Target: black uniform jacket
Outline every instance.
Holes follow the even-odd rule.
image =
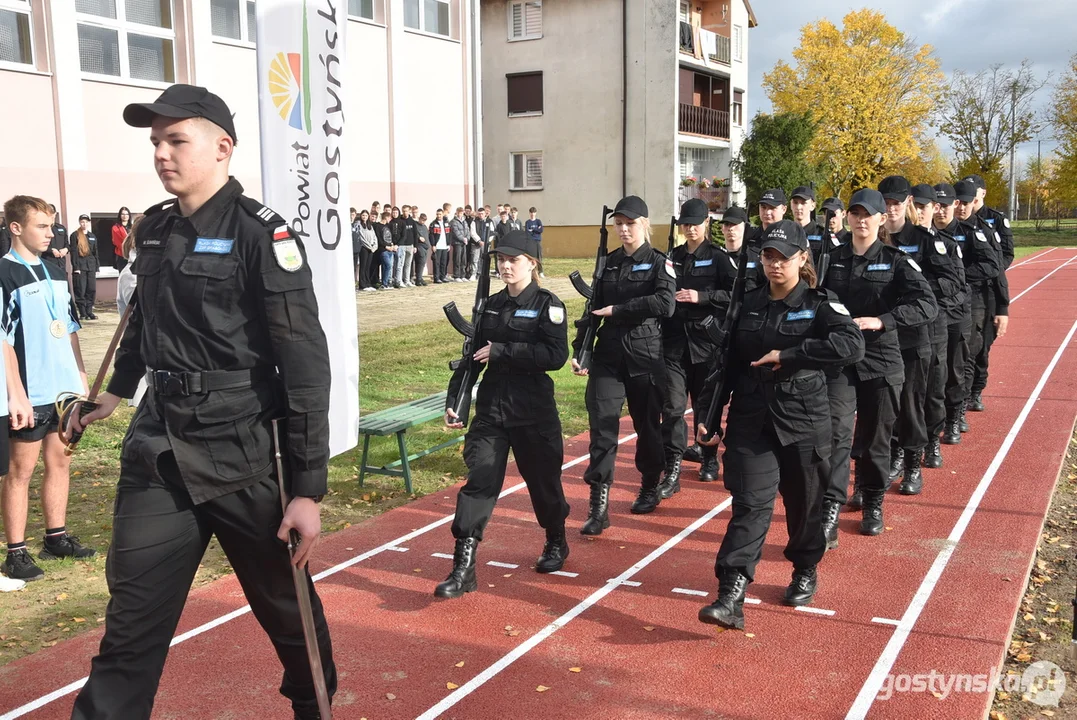
[[[899,339],[903,350],[930,348],[930,344],[946,335],[948,324],[962,318],[969,298],[963,263],[956,242],[932,228],[927,228],[907,222],[900,232],[891,234],[891,243],[914,261],[930,285],[938,307],[938,314],[933,324],[899,329]]]
[[[865,358],[856,364],[855,370],[860,381],[883,377],[893,384],[904,381],[904,372],[897,332],[898,328],[920,326],[932,322],[939,312],[930,286],[913,261],[899,250],[876,240],[862,256],[855,255],[852,242],[835,249],[831,256],[824,287],[835,293],[853,317],[879,317],[884,329],[864,331]]]
[[[728,387],[733,389],[727,422],[727,443],[731,444],[757,437],[769,423],[783,446],[795,444],[811,445],[820,449],[825,457],[830,450],[831,422],[824,370],[836,370],[860,360],[864,354],[864,338],[845,308],[826,290],[810,288],[802,282],[783,300],[771,300],[768,285],[746,294],[742,310],[734,329]],[[770,366],[754,368],[749,365],[772,350],[780,350],[781,365],[776,371]]]
[[[807,224],[803,226],[804,231],[808,241],[813,260],[817,266],[819,264],[819,260],[826,249],[823,245],[824,234],[824,230],[820,223],[815,220],[810,220]]]
[[[619,247],[608,254],[606,267],[597,287],[597,297],[592,300],[592,307],[598,309],[613,305],[612,317],[603,318],[597,334],[594,353],[595,361],[617,368],[624,361],[630,376],[655,373],[664,374],[661,319],[670,317],[674,313],[675,277],[672,262],[645,241],[630,257]],[[582,324],[573,343],[574,356],[578,356],[585,330]]]
[[[561,368],[568,360],[567,324],[564,305],[554,294],[532,282],[514,299],[505,288],[489,298],[482,317],[479,330],[483,339],[492,343],[489,362],[485,364],[476,399],[475,418],[487,423],[510,428],[558,421],[554,392],[554,383],[547,373]],[[450,381],[447,396],[446,407],[454,406],[462,382],[463,368],[459,368]]]
[[[745,279],[745,286],[746,292],[768,284],[758,249],[751,247],[745,241],[738,252],[730,252],[725,247],[719,249],[724,261],[718,263],[720,291],[717,298],[718,312],[720,319],[724,316],[730,302],[740,260],[741,252],[747,252],[747,263]]]
[[[976,214],[965,221],[954,220],[947,229],[962,248],[967,280],[973,292],[987,285],[996,298],[996,315],[1007,315],[1009,302],[1008,284],[1004,270],[1005,258],[998,234],[982,219]]]
[[[73,271],[88,272],[96,272],[99,268],[97,241],[95,234],[91,232],[86,233],[89,250],[87,256],[81,256],[78,246],[77,240],[79,230],[71,236],[71,247],[69,251],[71,258]]]
[[[978,210],[977,214],[986,225],[998,233],[998,240],[1003,258],[1002,270],[1008,269],[1014,258],[1014,240],[1009,221],[1002,213],[985,205]]]
[[[673,316],[662,320],[663,344],[666,355],[680,361],[687,345],[691,364],[698,364],[710,361],[715,347],[701,326],[702,320],[718,312],[721,289],[721,265],[728,262],[728,255],[711,242],[704,241],[691,253],[686,244],[675,247],[670,256],[676,275],[676,290],[686,289],[695,290],[698,295],[698,303],[677,302]]]
[[[252,386],[194,394],[157,395],[151,387],[134,418],[124,444],[122,459],[153,470],[158,455],[172,449],[191,498],[197,504],[256,483],[273,461],[270,419],[287,417],[281,440],[292,495],[313,496],[325,494],[328,458],[330,371],[327,344],[319,319],[311,272],[302,244],[280,216],[243,195],[241,185],[233,178],[190,217],[182,216],[174,200],[148,209],[136,236],[137,300],[118,351],[108,392],[130,398],[147,369],[186,372],[251,370]]]

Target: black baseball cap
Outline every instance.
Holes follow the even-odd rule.
[[[798,186],[793,191],[790,198],[800,198],[806,200],[810,200],[814,201],[816,199],[814,191],[810,186]]]
[[[892,175],[883,179],[878,186],[878,190],[882,195],[884,199],[903,201],[911,194],[911,188],[907,179],[902,176],[896,175]]]
[[[830,197],[823,201],[822,208],[825,210],[838,210],[845,211],[845,206],[842,200],[837,197]]]
[[[954,188],[956,199],[963,202],[972,202],[975,198],[978,189],[974,181],[967,179],[963,179],[954,184]]]
[[[538,258],[539,254],[539,249],[538,245],[525,230],[514,230],[509,232],[495,243],[494,252],[501,254],[512,256],[517,256],[525,253],[533,258]]]
[[[787,199],[784,190],[780,188],[774,188],[766,191],[759,200],[759,204],[771,207],[775,207],[783,205],[787,205]]]
[[[87,214],[81,214],[78,219],[80,221],[85,220],[90,221],[91,219],[89,215]]]
[[[924,204],[936,202],[936,193],[935,188],[927,184],[918,184],[911,189],[911,193],[914,203]]]
[[[850,212],[854,207],[859,206],[874,214],[886,213],[886,209],[885,200],[883,194],[879,191],[869,188],[862,188],[854,193],[851,198],[849,205]]]
[[[747,224],[748,218],[747,212],[745,209],[738,206],[732,206],[725,211],[720,222],[723,224],[738,224],[743,223]]]
[[[970,181],[974,184],[977,189],[981,189],[986,190],[986,185],[985,181],[981,175],[977,174],[972,174],[963,179]]]
[[[705,222],[709,215],[709,208],[703,200],[694,198],[688,200],[682,204],[680,215],[677,221],[677,225],[699,225]]]
[[[202,87],[183,84],[175,84],[168,87],[153,103],[133,103],[126,106],[123,112],[123,120],[132,127],[150,127],[157,116],[178,119],[200,117],[209,120],[220,127],[237,143],[237,139],[232,114],[227,105],[221,98]]]
[[[618,203],[610,215],[622,215],[630,219],[635,219],[641,217],[649,217],[649,212],[646,203],[638,196],[633,195],[622,198]]]
[[[936,202],[944,206],[948,206],[952,205],[956,198],[956,192],[954,186],[948,183],[940,183],[934,186],[936,198]]]
[[[760,252],[768,248],[776,249],[784,256],[788,258],[799,252],[807,251],[809,247],[806,235],[802,226],[791,220],[784,220],[771,224],[760,236]]]

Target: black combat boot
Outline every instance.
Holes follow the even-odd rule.
[[[446,580],[437,586],[434,593],[436,597],[445,598],[457,598],[468,592],[476,591],[477,585],[475,568],[478,540],[474,538],[458,538],[456,541],[453,560],[453,568]]]
[[[658,476],[654,476],[644,475],[639,493],[630,510],[634,514],[648,514],[654,511],[661,501],[658,488],[659,482]]]
[[[946,421],[941,439],[942,444],[953,445],[960,444],[961,440],[960,420],[961,416],[958,410],[952,415],[948,415]]]
[[[687,448],[681,459],[685,462],[701,463],[705,457],[705,453],[702,447],[697,442]]]
[[[863,496],[862,518],[860,529],[860,534],[876,536],[882,533],[884,528],[882,507],[885,490],[864,489]]]
[[[668,460],[661,480],[658,486],[658,494],[660,499],[668,499],[674,494],[680,492],[681,488],[679,481],[681,470],[681,457],[675,456]]]
[[[856,510],[862,509],[863,501],[863,492],[859,469],[859,463],[858,461],[854,471],[854,484],[852,494],[848,497],[846,505],[849,509]]]
[[[921,493],[923,480],[920,461],[921,453],[920,448],[913,451],[907,451],[906,456],[905,469],[903,479],[898,492],[903,495],[917,495]]]
[[[968,433],[970,429],[966,414],[967,407],[967,403],[962,405],[960,412],[959,419],[959,429],[961,433]]]
[[[823,527],[826,540],[826,549],[834,549],[838,547],[838,532],[840,505],[836,502],[829,500],[823,500]]]
[[[889,479],[891,483],[898,478],[903,472],[905,465],[905,452],[903,448],[897,448],[891,447],[889,474]]]
[[[985,409],[980,390],[972,393],[967,405],[968,411],[977,412],[983,412]]]
[[[579,532],[584,535],[595,536],[600,535],[604,529],[608,528],[610,524],[608,513],[609,486],[604,484],[591,484],[590,489],[590,501],[588,517]]]
[[[941,455],[941,448],[940,439],[937,435],[929,440],[929,443],[925,450],[923,461],[923,467],[935,469],[943,467],[943,459]]]
[[[294,720],[323,720],[318,707],[313,708],[293,708],[294,716]]]
[[[719,466],[716,447],[711,446],[704,448],[702,461],[699,476],[700,482],[712,482],[718,479]]]
[[[817,577],[816,566],[802,569],[794,569],[791,582],[787,588],[783,598],[783,605],[796,607],[810,604],[816,592],[817,584]]]
[[[549,573],[561,570],[569,554],[569,550],[564,525],[546,530],[546,542],[542,553],[536,563],[535,570],[539,573]]]
[[[737,570],[723,569],[719,579],[718,597],[715,602],[700,609],[698,618],[701,622],[727,628],[744,630],[743,606],[748,579]]]

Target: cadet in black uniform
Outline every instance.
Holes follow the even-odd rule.
[[[453,571],[434,591],[437,597],[454,598],[476,589],[476,552],[503,486],[509,450],[513,452],[520,473],[526,484],[539,525],[546,530],[546,545],[534,568],[541,574],[560,570],[569,554],[564,524],[569,512],[562,485],[563,442],[552,380],[547,373],[562,368],[569,357],[564,305],[553,293],[538,286],[538,244],[522,229],[508,232],[496,246],[498,270],[507,287],[489,297],[481,322],[481,335],[488,343],[476,351],[473,358],[484,365],[484,375],[478,387],[475,414],[465,438],[464,458],[469,470],[467,482],[458,494],[452,533],[456,540]],[[445,424],[451,428],[463,428],[452,409],[461,390],[464,368],[456,370],[448,387]]]
[[[675,275],[671,261],[651,246],[647,204],[639,197],[628,196],[618,202],[612,214],[622,246],[608,253],[606,266],[592,300],[593,314],[603,319],[597,333],[591,369],[581,369],[577,360],[583,342],[584,330],[582,324],[573,343],[572,370],[578,375],[589,375],[585,397],[590,421],[590,462],[583,479],[590,487],[589,515],[580,532],[586,535],[598,535],[609,525],[608,502],[618,444],[620,414],[626,399],[636,434],[635,466],[642,475],[641,489],[631,509],[634,514],[652,513],[659,504],[658,486],[665,460],[660,426],[666,375],[660,322],[674,313]]]
[[[689,394],[693,405],[693,439],[699,412],[710,404],[710,395],[704,392],[706,376],[716,348],[700,325],[703,320],[718,311],[720,266],[727,258],[709,239],[709,208],[703,200],[691,199],[683,203],[678,223],[687,243],[674,248],[670,256],[676,275],[676,306],[673,316],[662,321],[666,379],[666,394],[661,428],[665,450],[666,465],[659,487],[659,498],[666,499],[680,490],[681,462],[687,448],[687,430],[684,416]],[[716,447],[701,450],[700,481],[712,481],[717,479]]]
[[[823,228],[829,231],[831,247],[835,247],[849,240],[851,236],[850,232],[845,227],[845,206],[842,200],[837,197],[830,197],[825,200],[822,205],[824,212],[830,210],[832,214],[829,228]]]
[[[832,468],[824,502],[824,518],[828,547],[837,547],[837,515],[847,496],[854,418],[862,445],[856,476],[863,500],[863,516],[860,528],[862,534],[877,535],[883,531],[882,504],[886,488],[890,446],[904,375],[897,329],[923,325],[933,320],[938,312],[930,287],[913,260],[884,242],[886,230],[882,226],[886,208],[883,195],[874,189],[860,189],[850,199],[848,218],[853,239],[831,253],[829,269],[823,284],[848,308],[865,338],[865,359],[828,376],[828,390],[833,428]]]
[[[816,208],[816,202],[814,190],[807,186],[799,186],[791,193],[790,207],[794,221],[802,226],[806,235],[811,250],[813,263],[818,267],[823,253],[827,250],[823,243],[825,228],[811,216]]]
[[[66,275],[67,271],[67,257],[70,252],[68,230],[60,221],[54,205],[50,205],[55,218],[52,227],[53,234],[48,249],[41,256],[43,260],[53,263],[57,267]],[[10,249],[10,240],[7,248]]]
[[[984,349],[991,334],[996,331],[999,336],[1006,332],[1008,320],[1008,286],[1005,281],[1004,266],[1004,255],[997,233],[981,218],[975,214],[976,186],[971,180],[961,180],[955,186],[955,217],[958,225],[953,234],[956,241],[962,243],[966,273],[972,296],[972,323],[965,380],[965,404],[961,414],[962,433],[968,430],[965,412],[972,400],[986,385],[986,353]],[[981,375],[977,377],[977,367],[984,367]]]
[[[330,366],[310,271],[301,242],[278,215],[245,196],[228,169],[236,138],[231,112],[220,98],[199,87],[173,84],[153,104],[128,104],[123,117],[130,126],[151,128],[155,168],[166,191],[178,198],[148,209],[137,233],[137,296],[106,393],[98,396],[99,407],[73,429],[109,416],[122,398],[131,398],[143,375],[150,386],[132,421],[123,445],[107,571],[110,593],[105,633],[88,679],[75,702],[73,720],[141,720],[149,718],[163,665],[188,591],[210,538],[215,535],[234,569],[255,616],[271,640],[284,669],[280,692],[291,701],[296,719],[317,719],[319,715],[285,540],[294,528],[303,540],[294,562],[304,568],[318,541],[321,526],[319,502],[327,487]],[[328,693],[335,693],[336,675],[325,613],[307,575]],[[283,514],[275,469],[271,419],[283,417],[288,421],[281,440],[292,500]]]
[[[91,218],[84,214],[79,217],[79,229],[71,236],[73,249],[72,258],[72,279],[74,300],[81,319],[98,319],[93,311],[96,295],[96,276],[99,266],[97,251],[97,238],[90,228]]]
[[[789,540],[784,553],[795,569],[783,603],[794,606],[809,605],[817,588],[816,566],[825,551],[821,506],[831,448],[831,431],[824,370],[834,370],[863,358],[864,340],[846,309],[826,290],[817,290],[807,240],[800,225],[787,219],[767,227],[761,244],[769,285],[747,293],[733,333],[728,380],[732,393],[727,422],[724,481],[733,498],[733,510],[714,567],[719,581],[718,600],[698,611],[701,622],[742,629],[745,588],[752,581],[770,523],[777,491],[783,496]]]
[[[988,315],[984,330],[984,342],[983,347],[975,360],[975,368],[967,410],[978,412],[985,410],[981,395],[988,382],[989,353],[995,339],[1005,333],[1005,327],[999,329],[1009,321],[997,319],[1006,315],[997,313],[997,306],[1002,304],[1002,297],[1007,298],[1004,304],[1008,308],[1008,285],[1005,274],[1014,259],[1014,241],[1009,219],[997,210],[986,206],[986,183],[980,175],[974,174],[965,179],[972,181],[977,189],[974,203],[976,214],[984,224],[996,233],[996,238],[1002,254],[1002,266],[994,287],[996,304],[995,312]]]

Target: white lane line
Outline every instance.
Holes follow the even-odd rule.
[[[547,574],[554,575],[562,576],[564,577],[575,578],[579,576],[579,573],[572,572],[560,570],[556,571]]]
[[[762,604],[762,600],[757,598],[750,598],[746,597],[744,602],[747,604],[756,604],[754,605]]]
[[[386,548],[387,551],[391,551],[395,552],[404,553],[408,552],[409,549],[405,547],[399,547],[393,546],[395,547],[390,547]]]
[[[797,611],[814,614],[825,616],[831,616],[835,615],[835,611],[826,609],[817,608],[806,606],[800,606],[793,608]]]
[[[672,593],[688,595],[695,596],[707,597],[709,593],[702,591],[690,589],[676,587],[671,590]]]
[[[451,560],[455,557],[451,554],[443,553],[439,552],[431,553],[431,557],[443,559],[447,559]]]
[[[488,561],[486,564],[489,566],[508,569],[516,569],[520,566],[517,564],[506,563],[495,561]]]
[[[901,625],[900,620],[888,619],[890,618],[873,617],[871,621],[875,623],[891,625],[897,626]]]
[[[632,587],[640,587],[641,583],[637,581],[624,580],[620,580],[616,578],[612,578],[606,582],[613,584],[618,584],[627,586]]]
[[[1038,260],[1057,249],[1056,247],[1050,247],[1043,251],[1038,252],[1026,257],[1025,259],[1020,262],[1011,265],[1009,269],[1020,267]]]
[[[847,720],[858,720],[865,718],[937,584],[973,516],[1001,466],[1055,368],[1077,331],[1076,320],[1045,370],[948,537],[946,546],[940,551],[870,673],[846,716]]]
[[[731,505],[733,499],[727,498],[625,571],[613,581],[603,586],[537,633],[526,640],[507,654],[466,683],[455,690],[415,720],[432,720],[451,708],[524,655],[616,589],[620,584],[638,573],[678,544],[696,530]]]
[[[1028,287],[1010,300],[1011,305],[1034,288],[1065,267],[1069,265],[1077,259],[1077,256],[1070,258],[1039,280]]]
[[[342,571],[380,553],[398,546],[452,521],[455,515],[447,515],[438,520],[329,568],[311,577],[316,582]],[[80,689],[87,682],[88,676],[80,679],[9,711],[0,716],[0,720],[14,720]],[[204,633],[250,612],[250,606],[246,605],[173,638],[170,644],[171,647]],[[577,457],[561,466],[562,472],[589,459],[589,453]],[[525,483],[521,482],[505,489],[499,495],[499,499],[525,488]],[[635,432],[618,439],[618,445],[633,440],[638,436]],[[434,553],[433,557],[445,557],[452,560],[452,555],[445,555]]]

